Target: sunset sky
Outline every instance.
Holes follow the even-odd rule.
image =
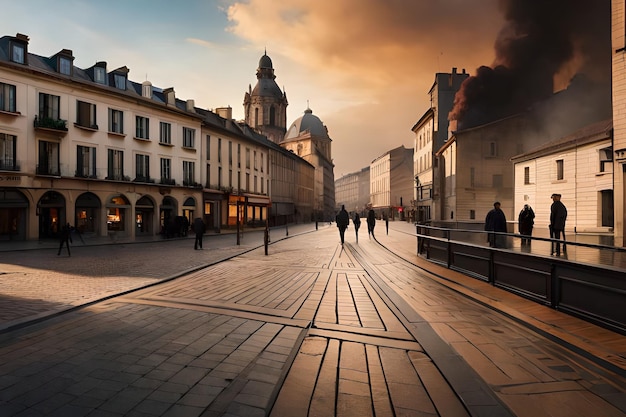
[[[265,48],[273,63],[278,85],[285,90],[289,101],[287,127],[309,106],[328,128],[331,137],[336,179],[367,166],[373,159],[400,145],[413,146],[412,127],[429,107],[428,94],[436,72],[449,72],[455,67],[472,75],[480,65],[491,65],[494,59],[494,43],[503,21],[496,0],[281,0],[179,0],[109,0],[105,2],[80,0],[23,0],[3,3],[3,19],[1,36],[21,33],[30,36],[29,52],[49,57],[62,49],[72,49],[77,67],[86,68],[98,61],[106,61],[110,70],[124,66],[130,68],[129,79],[140,82],[147,79],[160,88],[174,87],[178,99],[195,99],[196,106],[209,109],[231,105],[235,119],[243,119],[243,94],[256,83],[255,71]]]

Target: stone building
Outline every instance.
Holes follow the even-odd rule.
[[[614,179],[614,232],[615,246],[626,246],[626,212],[623,208],[626,204],[626,28],[626,7],[624,1],[612,0],[612,52],[612,97],[613,121],[614,133],[613,137],[614,165],[613,171]]]

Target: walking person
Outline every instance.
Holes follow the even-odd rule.
[[[341,243],[342,247],[344,243],[345,233],[349,223],[349,214],[345,209],[345,205],[342,205],[341,209],[336,216],[336,224],[339,230]]]
[[[360,226],[361,222],[359,214],[355,212],[353,220],[354,227],[355,227],[356,241],[358,244],[358,233]]]
[[[507,228],[505,213],[502,211],[500,202],[496,202],[493,204],[494,208],[488,212],[485,221],[485,230],[490,232],[507,233]],[[488,233],[488,240],[490,247],[499,248],[505,247],[505,236],[494,233]]]
[[[368,236],[373,237],[374,237],[374,229],[376,221],[376,216],[374,210],[370,208],[367,215],[368,235]]]
[[[68,254],[68,256],[71,256],[70,249],[70,242],[72,242],[71,235],[71,227],[69,223],[67,223],[67,224],[63,226],[60,232],[60,243],[58,251],[57,256],[60,256],[63,246],[66,245]]]
[[[194,250],[197,250],[198,248],[202,249],[203,234],[205,233],[206,229],[206,228],[205,224],[201,217],[197,217],[199,218],[195,218],[193,223],[192,228],[195,234]]]
[[[520,212],[518,217],[518,221],[519,233],[523,236],[527,236],[526,238],[522,236],[521,243],[523,245],[530,245],[531,241],[530,236],[532,236],[532,232],[534,223],[535,214],[532,208],[526,203],[523,208]]]
[[[565,206],[561,201],[561,194],[554,193],[551,197],[553,201],[550,214],[550,238],[558,240],[552,242],[552,249],[551,254],[559,256],[561,251],[561,245],[559,241],[562,234],[563,242],[563,252],[566,252],[565,235],[564,229],[567,216],[567,210]]]

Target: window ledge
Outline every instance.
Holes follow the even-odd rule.
[[[188,147],[182,146],[181,148],[188,151],[195,152],[196,152],[196,149],[192,147]]]
[[[85,126],[81,125],[77,123],[74,123],[74,127],[78,128],[79,129],[87,131],[94,132],[98,131],[98,127],[97,125],[91,126],[93,127]]]
[[[125,138],[126,136],[126,134],[122,133],[109,131],[108,134],[111,136],[113,136],[121,138]]]
[[[175,146],[171,143],[163,142],[159,142],[159,145],[169,147],[173,147]]]
[[[135,140],[143,142],[150,142],[150,139],[148,138],[144,138],[136,137],[137,136],[133,137]]]
[[[12,116],[21,116],[21,113],[19,112],[15,112],[0,110],[0,114],[2,114]]]

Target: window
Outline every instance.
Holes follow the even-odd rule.
[[[113,109],[109,107],[109,132],[115,133],[122,134],[124,133],[123,118],[123,111]]]
[[[241,161],[241,145],[239,144],[237,144],[237,168],[240,168],[241,166],[240,159]]]
[[[108,168],[107,179],[112,180],[124,180],[123,159],[123,151],[119,150],[109,149],[108,152]]]
[[[228,181],[228,186],[231,187],[233,186],[233,173],[232,169],[229,169],[228,176],[229,176]]]
[[[210,135],[206,135],[206,160],[209,161],[210,161],[211,157],[211,139]]]
[[[0,111],[11,112],[16,112],[16,86],[10,84],[0,83]]]
[[[37,174],[46,175],[53,175],[57,176],[60,175],[59,143],[46,141],[39,141],[39,152],[38,159]]]
[[[161,183],[165,183],[166,184],[171,181],[171,159],[167,158],[161,158],[160,161],[160,165]]]
[[[69,58],[65,57],[59,57],[59,73],[66,75],[71,75],[72,73],[72,62]]]
[[[556,163],[556,179],[559,180],[563,180],[564,178],[564,160],[557,160]]]
[[[265,154],[261,153],[261,172],[264,172],[264,155]]]
[[[183,147],[188,148],[194,148],[195,146],[195,129],[184,127],[183,128]]]
[[[250,174],[248,173],[246,173],[246,177],[245,190],[248,191],[250,190]]]
[[[171,144],[171,124],[167,122],[160,122],[160,140],[159,138],[160,143],[165,144]]]
[[[96,178],[96,147],[90,147],[77,145],[77,166],[75,175],[76,177],[91,178]]]
[[[258,170],[257,161],[257,151],[254,151],[253,155],[254,165],[254,169],[255,171]]]
[[[60,98],[59,96],[43,93],[39,93],[39,118],[43,120],[43,119],[47,119],[60,120]]]
[[[135,181],[147,182],[150,180],[149,169],[149,155],[137,154],[136,157]]]
[[[16,136],[2,133],[0,133],[0,170],[17,170],[16,151],[16,146],[17,138]]]
[[[470,210],[469,214],[469,218],[473,220],[474,219],[476,218],[475,211],[476,210]]]
[[[94,81],[97,83],[101,84],[106,85],[106,69],[103,67],[98,66],[94,67]]]
[[[221,188],[222,186],[222,167],[218,167],[218,188]]]
[[[149,140],[149,118],[140,116],[136,116],[136,130],[135,137],[141,139]]]
[[[218,138],[218,163],[221,163],[222,143],[222,142],[221,138]]]
[[[195,185],[195,163],[190,161],[183,161],[183,185],[191,186]]]
[[[530,167],[524,167],[524,184],[526,185],[530,184]]]
[[[24,64],[25,62],[25,48],[24,44],[20,43],[12,43],[11,48],[11,61],[17,63]]]
[[[77,101],[77,113],[76,124],[80,126],[89,128],[94,129],[98,129],[96,122],[96,105],[94,104],[78,100]]]
[[[496,142],[490,142],[489,145],[488,157],[496,157],[497,155],[497,146]]]
[[[250,149],[248,148],[246,148],[246,168],[249,169],[250,169]]]
[[[254,193],[257,193],[257,177],[258,176],[254,175]]]
[[[613,162],[613,154],[612,147],[607,147],[609,148],[604,148],[599,150],[600,172],[604,172],[611,171],[612,166]]]
[[[232,167],[233,163],[233,154],[232,141],[229,141],[228,144],[228,149],[229,167],[233,168]]]
[[[206,164],[206,186],[207,188],[211,188],[211,181],[210,168],[210,164]]]
[[[116,74],[118,73],[114,74],[114,83],[115,87],[119,89],[124,90],[126,89],[126,78],[124,74]]]

